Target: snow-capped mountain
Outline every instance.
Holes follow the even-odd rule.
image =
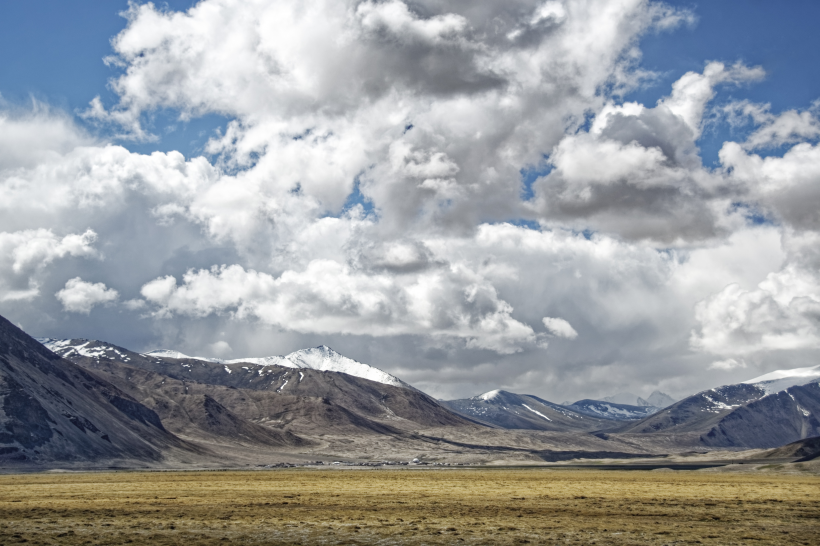
[[[638,422],[622,427],[619,432],[646,434],[698,434],[701,445],[716,447],[770,448],[814,436],[820,435],[820,366],[816,367],[776,371],[741,383],[713,388],[688,397],[657,413]]]
[[[67,340],[41,339],[46,345],[39,350],[55,359],[48,349],[73,365],[77,365],[120,388],[155,411],[168,430],[207,443],[212,441],[281,448],[305,446],[313,442],[308,437],[327,434],[400,434],[402,430],[417,430],[430,427],[450,426],[475,428],[476,424],[440,405],[432,398],[417,389],[374,381],[347,373],[314,369],[332,367],[335,359],[337,369],[357,371],[347,360],[325,348],[297,352],[286,358],[260,359],[263,363],[211,361],[215,359],[170,358],[188,356],[170,351],[142,354],[102,341],[81,339]]]
[[[814,367],[780,370],[771,372],[750,380],[744,381],[743,383],[757,386],[765,390],[767,395],[779,392],[793,386],[806,385],[813,382],[820,382],[820,365]]]
[[[664,408],[670,406],[676,402],[676,400],[670,396],[662,392],[655,390],[645,400],[646,404],[638,404],[641,405],[646,405],[660,408]]]
[[[460,414],[501,428],[558,431],[583,430],[595,430],[607,426],[607,422],[595,417],[572,410],[531,395],[517,394],[501,390],[494,390],[466,399],[439,402]]]
[[[377,368],[346,357],[326,346],[299,350],[284,356],[254,357],[228,360],[187,355],[175,350],[158,350],[142,353],[144,357],[152,358],[181,360],[185,359],[196,360],[221,364],[234,364],[247,363],[264,366],[274,365],[290,368],[301,368],[342,373],[389,385],[407,388],[413,388],[394,376]],[[102,356],[115,356],[122,360],[128,356],[114,347],[83,339],[61,339],[42,338],[38,340],[49,349],[65,358],[75,354],[96,358]]]
[[[621,404],[612,402],[586,399],[578,401],[565,407],[582,414],[605,419],[621,421],[626,420],[634,420],[641,419],[658,412],[661,408],[652,406],[642,405]]]

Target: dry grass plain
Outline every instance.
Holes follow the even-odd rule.
[[[295,470],[276,471],[56,473],[0,476],[0,544],[42,544],[414,544],[820,544],[820,477],[686,472],[605,471],[533,469],[385,470]]]

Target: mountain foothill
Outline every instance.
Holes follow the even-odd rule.
[[[0,319],[0,467],[38,469],[61,468],[122,468],[241,467],[316,461],[445,461],[460,465],[494,462],[542,462],[578,459],[626,459],[692,452],[771,450],[772,456],[809,459],[820,453],[820,445],[813,438],[820,435],[820,367],[777,371],[740,384],[719,386],[676,401],[657,391],[645,400],[630,394],[558,404],[533,395],[494,390],[468,399],[439,401],[378,368],[352,360],[324,346],[275,357],[226,360],[192,357],[168,350],[139,353],[101,341],[81,339],[34,339],[4,318]]]

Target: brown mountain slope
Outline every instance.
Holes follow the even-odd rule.
[[[55,461],[75,462],[126,459],[133,461],[161,461],[166,451],[201,451],[176,437],[165,429],[157,414],[118,388],[84,369],[52,353],[4,318],[0,317],[0,458],[3,464],[48,464]]]
[[[148,357],[100,341],[73,340],[62,349],[70,360],[101,375],[156,411],[168,429],[191,438],[220,438],[230,441],[239,441],[242,434],[202,417],[204,400],[209,399],[249,425],[269,430],[282,445],[302,445],[307,443],[302,437],[359,433],[395,435],[420,428],[439,427],[474,427],[478,425],[454,413],[420,391],[375,382],[341,373],[240,363],[227,365],[201,361]],[[254,436],[247,430],[241,442],[249,441]],[[82,345],[81,351],[71,349]]]

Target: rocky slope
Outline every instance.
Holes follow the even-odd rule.
[[[66,340],[56,343],[52,340],[50,346],[77,364],[97,373],[155,410],[169,429],[193,439],[249,442],[260,441],[276,445],[306,445],[311,442],[304,438],[324,435],[371,433],[392,435],[420,428],[448,426],[477,426],[471,422],[443,407],[430,397],[414,389],[381,383],[342,373],[246,362],[230,363],[136,353],[104,342],[85,340]]]
[[[635,423],[630,423],[617,430],[621,433],[642,434],[698,433],[700,444],[708,447],[753,448],[772,448],[820,434],[820,385],[816,382],[794,386],[772,393],[758,382],[747,382],[708,390],[686,398],[652,416]]]
[[[471,398],[441,402],[446,406],[461,414],[499,428],[510,429],[524,429],[548,431],[590,431],[608,427],[612,423],[595,415],[581,412],[552,403],[532,395],[521,395],[501,390],[495,390]]]
[[[0,317],[0,437],[0,460],[4,465],[19,464],[33,465],[58,462],[122,460],[160,462],[169,451],[200,452],[198,448],[181,440],[166,430],[157,414],[122,390],[85,369],[57,356],[4,318]]]

